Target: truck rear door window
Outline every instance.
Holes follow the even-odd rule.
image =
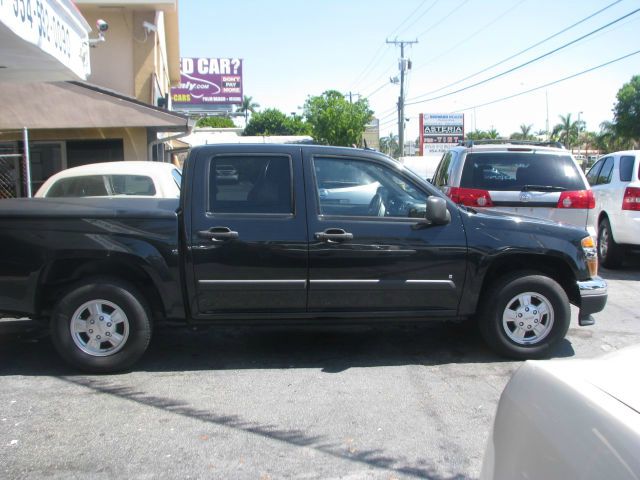
[[[534,153],[515,153],[511,152],[499,153],[472,153],[467,155],[461,179],[461,187],[497,191],[519,191],[527,185],[556,187],[572,191],[585,189],[584,183],[572,158],[567,155],[558,155]]]
[[[237,155],[239,156],[217,156],[211,159],[209,171],[208,187],[208,211],[214,213],[269,214],[293,214],[291,159],[287,156]]]

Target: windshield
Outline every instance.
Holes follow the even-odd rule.
[[[176,169],[175,169],[173,170],[172,171],[172,175],[175,182],[179,190],[181,188],[181,184],[182,176],[180,171]]]
[[[585,185],[570,155],[557,155],[533,153],[492,152],[490,153],[471,153],[467,155],[460,183],[461,187],[494,191],[529,190],[535,189],[548,190],[585,190]]]

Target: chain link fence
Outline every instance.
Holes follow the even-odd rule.
[[[17,154],[10,150],[0,148],[0,198],[15,198],[21,196],[21,184],[23,165],[23,157],[21,154]]]

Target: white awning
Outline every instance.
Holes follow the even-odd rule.
[[[91,28],[71,0],[54,0],[10,1],[0,1],[0,82],[15,81],[25,82],[30,81],[86,80],[90,72],[89,44],[88,39]]]

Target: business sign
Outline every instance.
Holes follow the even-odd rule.
[[[242,60],[237,58],[194,58],[182,57],[181,62],[181,81],[179,86],[172,88],[172,101],[174,108],[186,105],[191,106],[201,106],[227,104],[241,104],[243,99],[242,78]]]
[[[91,29],[71,0],[0,0],[0,45],[15,45],[13,51],[8,51],[8,57],[0,62],[6,69],[0,70],[0,80],[30,80],[29,74],[39,81],[87,79],[90,72],[90,61],[88,35]],[[19,37],[24,43],[11,41],[13,35]],[[33,46],[37,47],[40,53],[34,54]]]
[[[442,113],[438,114],[420,114],[420,143],[421,155],[425,152],[443,152],[456,145],[464,140],[464,114],[460,113]]]

